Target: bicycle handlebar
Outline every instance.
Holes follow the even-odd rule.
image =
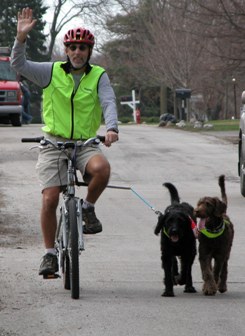
[[[65,148],[68,147],[72,147],[72,143],[74,147],[75,142],[76,143],[81,142],[81,146],[85,146],[89,144],[97,144],[100,142],[105,142],[105,136],[96,135],[98,136],[94,137],[88,139],[84,141],[79,140],[74,142],[71,140],[72,141],[61,142],[57,142],[57,147],[59,147],[64,146]],[[45,145],[50,144],[54,145],[56,148],[56,146],[52,141],[48,139],[43,136],[39,136],[41,137],[27,138],[23,138],[22,137],[21,142],[25,143],[29,142],[27,143],[41,143],[41,145]]]
[[[39,136],[41,137],[29,138],[23,138],[22,137],[21,142],[41,142],[39,141],[44,140],[44,136]]]

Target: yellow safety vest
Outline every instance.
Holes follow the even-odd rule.
[[[101,76],[105,71],[102,67],[91,65],[91,69],[90,72],[83,74],[76,92],[74,89],[74,81],[72,75],[66,72],[61,66],[65,62],[55,62],[52,71],[52,77],[50,83],[43,91],[43,110],[42,114],[44,124],[43,131],[55,135],[69,139],[87,139],[96,135],[96,133],[101,123],[102,110],[100,104],[98,94],[98,83]]]

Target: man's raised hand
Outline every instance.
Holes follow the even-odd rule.
[[[23,8],[22,11],[18,12],[17,34],[17,38],[19,42],[25,42],[26,38],[28,34],[33,28],[36,23],[37,19],[33,19],[33,13],[32,9],[28,8]]]

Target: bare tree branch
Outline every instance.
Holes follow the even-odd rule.
[[[65,26],[73,20],[81,18],[82,23],[87,20],[91,20],[91,22],[104,21],[100,18],[102,14],[111,4],[111,0],[97,0],[93,1],[69,0],[56,0],[50,8],[51,11],[53,11],[52,20],[49,31],[49,36],[50,40],[48,48],[48,56],[50,60],[51,58],[57,36]]]

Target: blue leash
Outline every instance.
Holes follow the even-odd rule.
[[[152,210],[156,213],[154,214],[161,215],[161,212],[160,211],[155,209],[148,201],[131,187],[130,186],[130,190],[140,199]]]
[[[111,185],[107,185],[107,188],[118,189],[126,190],[130,190],[140,199],[153,211],[155,212],[155,214],[159,215],[163,214],[158,210],[157,210],[142,196],[133,188],[128,186],[121,186]],[[88,186],[87,185],[87,183],[83,183],[82,181],[80,185]]]

